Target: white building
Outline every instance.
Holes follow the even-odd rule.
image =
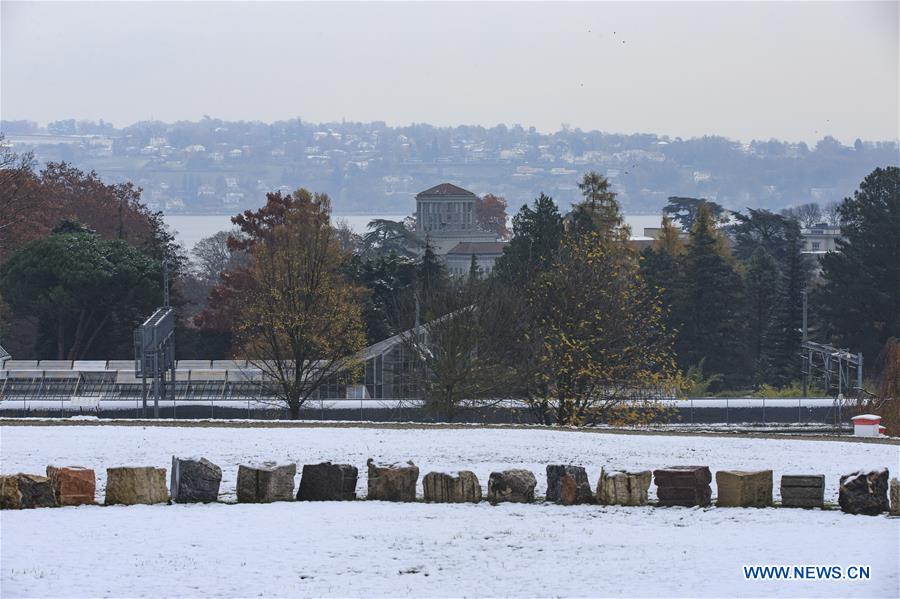
[[[804,247],[803,252],[810,254],[822,254],[832,251],[836,251],[837,247],[836,242],[841,236],[840,231],[840,227],[821,223],[808,228],[802,229],[802,235],[804,239]]]
[[[416,195],[417,206],[416,213],[416,233],[432,246],[436,254],[444,258],[449,274],[455,276],[466,276],[469,272],[473,254],[482,273],[487,274],[492,271],[496,260],[502,253],[506,243],[499,241],[496,234],[481,229],[477,226],[475,215],[477,197],[474,193],[449,183],[442,183]]]

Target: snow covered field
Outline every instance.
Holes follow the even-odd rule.
[[[308,504],[85,507],[0,512],[0,578],[3,596],[362,596],[535,596],[897,596],[900,591],[900,519],[843,515],[838,511],[771,509],[719,509],[530,505],[441,505],[360,502]],[[172,453],[204,456],[223,467],[222,499],[233,499],[237,464],[267,460],[303,464],[328,460],[352,463],[360,468],[359,494],[365,495],[365,461],[369,456],[383,462],[414,460],[423,475],[431,470],[473,469],[485,487],[490,471],[515,467],[532,468],[538,479],[538,495],[545,492],[545,464],[570,462],[585,465],[594,484],[602,467],[638,469],[678,464],[707,464],[712,470],[773,468],[776,483],[783,473],[826,473],[826,501],[836,501],[838,476],[862,468],[900,469],[898,445],[799,440],[630,435],[562,431],[491,429],[260,428],[90,426],[1,427],[2,472],[43,472],[47,464],[77,464],[97,469],[100,500],[107,466],[152,465],[168,468]],[[742,565],[870,565],[870,581],[745,581]]]

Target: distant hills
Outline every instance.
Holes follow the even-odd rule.
[[[143,122],[119,129],[101,122],[62,120],[41,127],[29,121],[1,121],[0,130],[17,151],[33,150],[39,162],[66,160],[83,169],[94,169],[107,181],[130,180],[144,188],[144,202],[170,214],[223,214],[261,205],[265,191],[303,187],[331,194],[336,213],[408,213],[414,209],[414,194],[439,182],[452,182],[480,194],[491,193],[506,197],[512,211],[544,191],[564,207],[578,197],[577,180],[584,171],[595,170],[609,178],[627,213],[657,213],[670,196],[706,197],[732,209],[761,207],[775,210],[806,202],[830,203],[853,193],[864,176],[877,166],[898,165],[898,141],[862,141],[846,146],[827,136],[814,146],[773,140],[741,142],[713,136],[685,139],[647,134],[622,135],[568,128],[547,135],[518,125],[437,127],[425,124],[391,128],[382,122],[312,124],[298,119],[273,123],[235,122],[206,118],[198,122]]]

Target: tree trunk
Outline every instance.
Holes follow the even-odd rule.
[[[298,420],[300,411],[300,402],[296,400],[289,400],[290,420]]]
[[[61,317],[58,322],[57,331],[57,359],[61,360],[65,359],[65,328],[64,321]]]

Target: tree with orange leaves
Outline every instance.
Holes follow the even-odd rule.
[[[476,199],[475,208],[475,221],[478,227],[486,231],[495,233],[500,239],[505,240],[509,238],[510,232],[507,226],[507,202],[505,198],[491,194],[486,194],[485,196]]]

